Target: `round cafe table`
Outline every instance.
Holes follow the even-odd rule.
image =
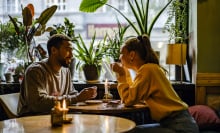
[[[132,130],[136,125],[133,121],[123,118],[112,116],[99,115],[77,114],[68,114],[67,118],[68,117],[72,117],[73,119],[71,122],[58,127],[52,127],[51,124],[50,119],[51,119],[50,115],[31,116],[5,120],[4,121],[0,121],[0,132],[5,133],[12,133],[16,132],[23,133],[112,133],[127,132]]]
[[[143,104],[138,104],[133,106],[127,107],[123,105],[125,104],[120,104],[114,105],[102,102],[97,104],[88,104],[80,102],[80,103],[70,105],[69,107],[68,105],[69,111],[70,113],[74,113],[89,114],[96,114],[103,115],[116,116],[126,118],[131,120],[135,122],[137,125],[151,123],[152,121],[150,115],[149,107],[148,106]],[[95,101],[101,101],[99,100],[94,100]],[[89,101],[93,101],[93,100],[89,100]]]

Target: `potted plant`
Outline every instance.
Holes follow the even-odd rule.
[[[75,56],[79,61],[76,66],[77,69],[81,68],[84,72],[84,73],[86,80],[91,82],[94,81],[98,82],[96,81],[99,79],[101,70],[102,61],[103,57],[105,54],[105,48],[103,44],[104,44],[106,40],[106,35],[103,40],[104,41],[99,41],[96,46],[95,42],[96,38],[96,34],[94,34],[94,35],[92,38],[91,43],[90,41],[88,48],[86,45],[81,36],[82,35],[79,35],[79,39],[76,43],[76,48],[74,49],[75,51]]]
[[[9,15],[9,17],[14,26],[14,28],[17,34],[23,37],[23,40],[24,44],[22,48],[19,49],[27,52],[22,52],[26,54],[27,58],[28,59],[24,61],[26,62],[34,62],[34,53],[36,46],[32,46],[34,40],[33,39],[34,36],[38,36],[44,33],[46,26],[46,24],[55,12],[57,8],[56,4],[46,9],[40,14],[39,18],[35,19],[34,18],[34,14],[35,14],[34,10],[34,6],[32,4],[28,4],[26,7],[22,8],[22,16],[23,20],[21,23],[15,16],[13,19],[13,17]]]
[[[13,78],[15,83],[19,83],[22,78],[23,80],[24,72],[24,66],[20,64],[17,64],[19,65],[15,68]]]
[[[171,4],[169,8],[169,15],[167,20],[165,24],[164,31],[167,31],[169,34],[169,43],[167,49],[167,54],[166,63],[168,64],[172,64],[179,65],[181,69],[180,71],[181,73],[180,72],[181,83],[183,79],[182,68],[182,67],[186,62],[187,43],[188,41],[188,17],[188,0],[174,0]]]
[[[16,52],[17,48],[21,45],[22,45],[23,42],[21,41],[22,39],[20,35],[19,37],[14,29],[14,28],[13,24],[9,21],[5,23],[1,23],[0,21],[0,37],[1,35],[0,46],[1,52],[7,53],[8,58],[10,61],[10,59]],[[1,57],[0,60],[1,62]]]
[[[9,21],[5,23],[1,23],[0,21],[0,37],[1,35],[0,44],[0,55],[3,53],[4,54],[6,58],[3,61],[0,56],[0,79],[4,80],[3,73],[4,75],[6,68],[7,70],[8,62],[11,62],[13,57],[16,56],[18,58],[19,58],[18,53],[18,48],[22,45],[23,45],[22,37],[17,35],[17,34],[14,29],[13,23]]]
[[[151,21],[147,20],[149,19],[148,13],[149,7],[149,0],[144,0],[146,1],[140,0],[128,0],[128,3],[131,11],[135,19],[135,23],[131,21],[133,20],[124,14],[118,9],[111,5],[107,4],[108,0],[82,0],[81,4],[80,5],[80,11],[87,12],[95,12],[96,10],[104,5],[106,5],[110,7],[116,11],[127,21],[129,25],[133,28],[137,35],[148,34],[146,35],[150,36],[152,29],[159,17],[168,6],[171,2],[172,0],[169,1],[157,14],[151,22],[152,23],[150,25],[149,22]]]
[[[107,37],[107,42],[108,40],[106,47],[106,55],[112,58],[113,58],[113,60],[117,62],[118,60],[119,62],[120,50],[120,49],[122,45],[124,42],[125,38],[124,35],[125,37],[125,32],[126,32],[130,25],[123,25],[119,22],[118,18],[117,21],[118,29],[116,32],[114,29],[114,33],[113,37],[109,35]]]

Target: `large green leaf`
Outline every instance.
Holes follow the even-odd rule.
[[[80,5],[80,11],[87,12],[94,12],[99,8],[106,4],[108,0],[82,0],[81,4]]]
[[[37,22],[41,24],[41,25],[45,25],[49,19],[50,19],[57,9],[57,6],[55,5],[52,6],[46,9],[42,12],[40,16],[37,20]]]

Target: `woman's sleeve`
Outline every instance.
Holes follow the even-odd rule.
[[[132,83],[124,82],[119,82],[118,87],[118,91],[121,98],[126,106],[130,106],[135,104],[141,101],[144,96],[145,94],[146,96],[149,86],[149,75],[148,71],[139,71],[136,76],[136,77]]]

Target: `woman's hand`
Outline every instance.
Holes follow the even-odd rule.
[[[120,76],[124,76],[125,74],[125,70],[121,63],[116,62],[111,64],[111,69]]]

